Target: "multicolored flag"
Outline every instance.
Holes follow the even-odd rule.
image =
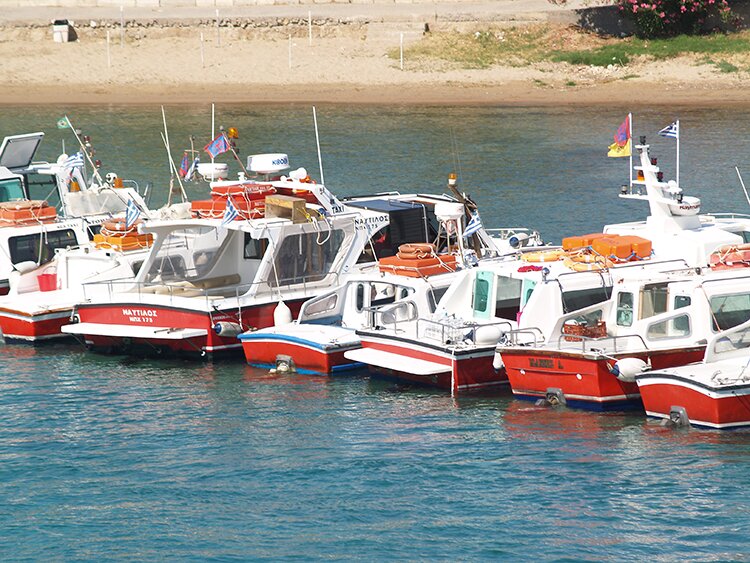
[[[187,151],[185,151],[182,158],[180,167],[178,171],[181,178],[185,178],[190,168],[190,160]]]
[[[608,157],[631,157],[631,140],[630,119],[629,115],[618,129],[614,136],[614,143],[609,146]]]
[[[60,129],[64,129],[69,128],[69,123],[67,117],[64,117],[57,120],[57,128]]]
[[[223,132],[222,133],[204,147],[204,150],[214,158],[219,155],[230,150],[230,146]]]

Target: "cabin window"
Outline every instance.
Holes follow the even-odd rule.
[[[363,283],[358,283],[356,287],[356,297],[355,306],[357,313],[362,312],[365,306],[365,301],[364,303],[365,295],[365,287]]]
[[[244,233],[244,251],[243,255],[244,259],[260,260],[264,255],[268,244],[266,239],[259,240],[251,237],[250,233]]]
[[[56,182],[53,176],[44,174],[30,174],[25,177],[29,194],[29,199],[36,200],[46,200],[50,206],[58,207],[60,203],[59,195]]]
[[[736,233],[742,236],[744,244],[745,243],[750,243],[750,232],[748,231],[743,231],[739,233]]]
[[[641,292],[641,299],[640,318],[644,319],[667,311],[668,297],[668,288],[666,284],[648,285],[643,288]]]
[[[338,301],[338,294],[333,293],[312,301],[307,305],[305,307],[304,311],[306,316],[313,316],[331,312],[336,308]]]
[[[524,279],[522,285],[522,296],[520,304],[521,308],[525,307],[533,293],[534,289],[536,285],[536,281],[529,279]]]
[[[690,318],[688,314],[684,314],[674,318],[668,319],[654,323],[648,326],[646,335],[649,340],[655,340],[673,338],[680,338],[690,336]]]
[[[78,243],[75,233],[72,229],[66,229],[64,230],[54,231],[42,234],[33,234],[14,237],[10,237],[9,242],[9,248],[11,261],[15,264],[26,261],[31,261],[39,263],[44,263],[54,258],[54,250],[76,246]]]
[[[601,286],[593,288],[567,291],[562,293],[562,297],[563,311],[566,313],[573,312],[586,307],[600,303],[609,299],[611,295],[611,286]]]
[[[691,296],[676,295],[674,299],[673,309],[675,310],[686,307],[690,306],[691,302]]]
[[[380,306],[393,303],[396,301],[396,288],[393,284],[373,283],[371,291],[371,306]],[[408,295],[408,288],[401,288],[407,292],[403,295]]]
[[[491,272],[477,271],[475,281],[473,295],[473,309],[475,317],[488,319],[490,316],[490,310],[489,306],[490,300],[490,294],[493,276]]]
[[[149,272],[149,276],[152,280],[155,276],[159,276],[161,282],[174,281],[181,281],[185,279],[186,275],[186,270],[184,261],[181,256],[165,256],[157,259]]]
[[[618,294],[616,317],[616,324],[619,326],[628,327],[632,326],[633,320],[633,294],[628,292],[622,292]]]
[[[7,202],[17,200],[24,199],[25,197],[21,180],[18,178],[10,178],[12,179],[0,180],[0,202]]]
[[[437,304],[446,292],[448,288],[447,286],[445,287],[437,288],[433,288],[428,294],[429,307],[431,312],[435,312],[437,308]]]
[[[515,320],[520,308],[523,280],[505,276],[497,276],[497,285],[495,307],[495,316],[499,318]]]
[[[331,270],[335,259],[339,253],[345,236],[343,230],[337,230],[290,235],[284,238],[274,258],[274,270],[271,274],[269,283],[273,286],[307,283],[323,280]]]
[[[711,297],[710,302],[712,317],[712,327],[714,331],[723,331],[741,324],[750,319],[750,294],[735,294],[733,295],[723,295]]]

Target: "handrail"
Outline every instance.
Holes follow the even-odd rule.
[[[437,320],[418,318],[416,322],[416,335],[418,339],[424,337],[438,340],[435,336],[431,336],[427,333],[431,331],[438,331],[440,336],[439,340],[442,344],[453,345],[465,345],[467,340],[469,345],[476,345],[476,340],[477,330],[486,327],[496,326],[499,327],[507,327],[506,333],[514,329],[510,321],[504,320],[491,323],[479,323],[463,321],[457,319],[452,322],[445,322]],[[426,329],[423,325],[420,332],[420,324],[427,325]]]
[[[563,339],[566,342],[581,342],[581,353],[586,353],[586,344],[592,342],[605,344],[609,342],[613,344],[611,352],[618,353],[618,341],[629,339],[636,339],[640,341],[642,345],[642,350],[646,351],[651,349],[647,345],[642,336],[638,334],[618,335],[606,336],[597,338],[595,337],[589,337],[582,335],[562,334],[558,337],[557,346],[558,349],[563,349]],[[587,351],[604,355],[604,348],[598,349],[592,347]],[[566,347],[571,348],[572,346]]]
[[[506,342],[498,344],[498,348],[506,346],[520,346],[518,345],[538,347],[544,343],[544,333],[539,327],[525,327],[512,330],[504,334]],[[523,334],[529,334],[533,336],[533,344],[528,342],[519,343],[519,338],[517,337]]]

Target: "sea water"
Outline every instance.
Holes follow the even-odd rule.
[[[273,374],[234,362],[210,363],[145,360],[87,354],[75,342],[36,347],[2,346],[0,374],[0,555],[5,560],[210,560],[307,559],[474,560],[478,559],[749,560],[750,504],[750,432],[667,428],[636,413],[589,413],[513,400],[510,394],[454,399],[444,393],[381,383],[362,374],[333,378]],[[606,147],[627,111],[607,108],[539,108],[322,106],[318,112],[325,183],[341,195],[389,191],[442,191],[448,172],[457,171],[463,188],[478,202],[486,226],[531,226],[554,242],[566,235],[600,230],[604,223],[641,219],[646,211],[639,202],[622,202],[615,195],[628,177],[627,159],[606,159]],[[151,107],[5,108],[0,116],[0,134],[46,130],[39,158],[56,159],[65,140],[67,153],[75,150],[71,133],[54,127],[64,112],[92,139],[103,169],[152,186],[152,204],[165,202],[169,168],[160,137],[161,112]],[[647,134],[669,178],[675,175],[675,142],[654,134],[674,119],[681,118],[680,180],[687,193],[701,197],[706,211],[750,211],[733,169],[748,164],[747,110],[653,109],[635,115],[635,135]],[[320,180],[311,110],[304,106],[218,107],[217,125],[238,127],[240,154],[284,152]],[[178,161],[192,133],[199,148],[211,139],[210,107],[167,107],[170,141]],[[188,184],[189,195],[206,197],[206,185]]]

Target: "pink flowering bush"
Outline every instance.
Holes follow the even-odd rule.
[[[637,36],[643,38],[667,37],[683,34],[695,34],[700,32],[709,17],[718,16],[723,23],[730,24],[735,20],[727,0],[616,0],[617,7],[623,15],[633,20],[635,24]]]

